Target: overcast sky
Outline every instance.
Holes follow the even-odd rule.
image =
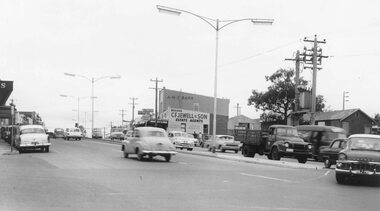
[[[204,95],[213,96],[215,45],[215,31],[199,18],[186,14],[177,16],[159,13],[156,8],[157,4],[186,10],[209,18],[225,20],[247,18],[270,18],[276,20],[272,26],[254,25],[249,21],[232,24],[220,31],[219,50],[218,97],[230,99],[230,117],[236,115],[236,103],[242,105],[241,114],[257,119],[260,114],[251,106],[247,106],[247,101],[253,89],[265,91],[269,85],[265,80],[265,75],[270,75],[280,68],[294,68],[294,63],[284,59],[294,57],[295,52],[312,45],[303,41],[304,37],[311,39],[317,34],[319,40],[326,39],[326,44],[320,44],[323,54],[330,57],[323,60],[322,70],[318,71],[317,92],[325,97],[327,108],[333,110],[342,110],[343,91],[349,91],[349,100],[345,108],[359,108],[371,116],[380,113],[380,90],[378,81],[380,77],[380,1],[326,0],[315,1],[301,0],[236,0],[232,1],[218,0],[157,0],[132,1],[120,0],[64,0],[60,1],[42,0],[0,0],[0,80],[14,80],[14,90],[11,96],[19,111],[37,111],[49,128],[60,127],[71,127],[77,120],[77,100],[73,98],[62,98],[60,94],[84,97],[91,96],[91,83],[84,78],[64,76],[64,72],[78,74],[91,78],[120,75],[119,80],[103,79],[95,82],[95,127],[109,127],[111,120],[115,126],[121,124],[121,109],[126,110],[125,119],[130,120],[132,116],[131,96],[137,98],[137,110],[144,108],[154,108],[154,90],[148,88],[155,85],[150,79],[162,79],[161,87]],[[91,127],[91,98],[85,98],[80,101],[80,121],[83,125],[86,111],[87,127]],[[311,69],[304,69],[300,75],[311,82]]]

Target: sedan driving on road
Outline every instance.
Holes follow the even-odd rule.
[[[165,130],[160,128],[152,127],[137,127],[133,132],[131,138],[122,142],[122,147],[121,149],[125,158],[126,158],[131,154],[136,154],[138,160],[143,160],[144,156],[148,156],[150,160],[155,156],[160,156],[164,157],[167,162],[170,162],[172,155],[175,155],[177,153],[174,146],[169,139],[167,134]]]
[[[360,134],[356,134],[349,137],[345,148],[339,154],[336,166],[336,178],[337,182],[341,184],[347,182],[350,178],[358,176],[362,177],[380,179],[380,135]]]

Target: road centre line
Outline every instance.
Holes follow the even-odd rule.
[[[278,181],[289,183],[290,183],[294,182],[289,180],[276,178],[270,177],[268,177],[260,175],[256,175],[244,173],[240,173],[241,175],[246,176],[261,178],[266,179]]]

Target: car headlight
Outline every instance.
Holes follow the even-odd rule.
[[[338,160],[346,160],[347,158],[347,156],[345,154],[341,153],[340,155],[339,153]]]
[[[308,145],[308,149],[312,149],[312,145]]]
[[[284,145],[287,149],[289,147],[289,143],[285,143]]]

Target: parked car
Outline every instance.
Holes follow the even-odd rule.
[[[77,140],[81,140],[82,136],[82,133],[80,129],[78,128],[71,128],[71,130],[70,128],[66,134],[65,139],[66,140],[74,139]]]
[[[103,138],[103,136],[101,128],[94,128],[92,132],[92,138],[96,139],[101,138],[99,139]]]
[[[110,137],[108,137],[112,140],[116,139],[123,140],[124,140],[124,134],[121,132],[111,132],[110,135]]]
[[[190,151],[192,151],[195,145],[195,142],[199,140],[195,139],[193,135],[180,131],[172,131],[168,133],[169,139],[171,140],[174,145],[176,149],[186,149]]]
[[[319,155],[320,149],[320,147],[328,147],[334,139],[341,138],[339,139],[346,138],[346,132],[344,129],[337,127],[332,126],[312,125],[298,125],[300,126],[296,126],[298,133],[299,136],[306,142],[310,143],[312,148],[311,147],[312,156],[315,160],[319,160],[317,159],[321,157]]]
[[[165,130],[161,128],[151,127],[139,127],[134,129],[131,139],[127,141],[126,140],[122,141],[122,145],[121,149],[125,158],[126,158],[131,154],[136,154],[138,160],[143,160],[144,156],[149,156],[150,159],[158,155],[164,157],[167,162],[170,162],[172,155],[175,155],[177,153],[174,146],[171,142]]]
[[[358,176],[362,177],[366,177],[368,179],[374,178],[378,181],[380,178],[380,135],[360,134],[356,134],[350,136],[347,141],[346,147],[339,153],[337,162],[336,163],[336,179],[339,184],[343,184],[347,182],[350,178]]]
[[[319,157],[321,158],[319,159],[324,161],[324,165],[326,168],[330,168],[332,164],[333,165],[336,164],[336,159],[337,161],[339,152],[345,148],[347,139],[334,139],[328,147],[322,146],[320,148]]]
[[[237,141],[235,141],[234,136],[226,135],[216,135],[215,145],[216,149],[220,150],[223,152],[227,151],[225,150],[230,150],[235,152],[237,154],[241,146],[241,143]],[[205,143],[206,148],[208,148],[210,152],[211,151],[213,146],[214,146],[213,141],[213,137],[210,137]]]
[[[54,130],[54,134],[53,138],[65,138],[65,132],[63,128],[55,128]]]
[[[16,147],[21,154],[25,149],[39,149],[43,152],[49,152],[49,148],[51,144],[50,141],[49,137],[45,130],[43,126],[39,125],[22,125],[22,126],[16,128],[16,133],[15,137]]]

